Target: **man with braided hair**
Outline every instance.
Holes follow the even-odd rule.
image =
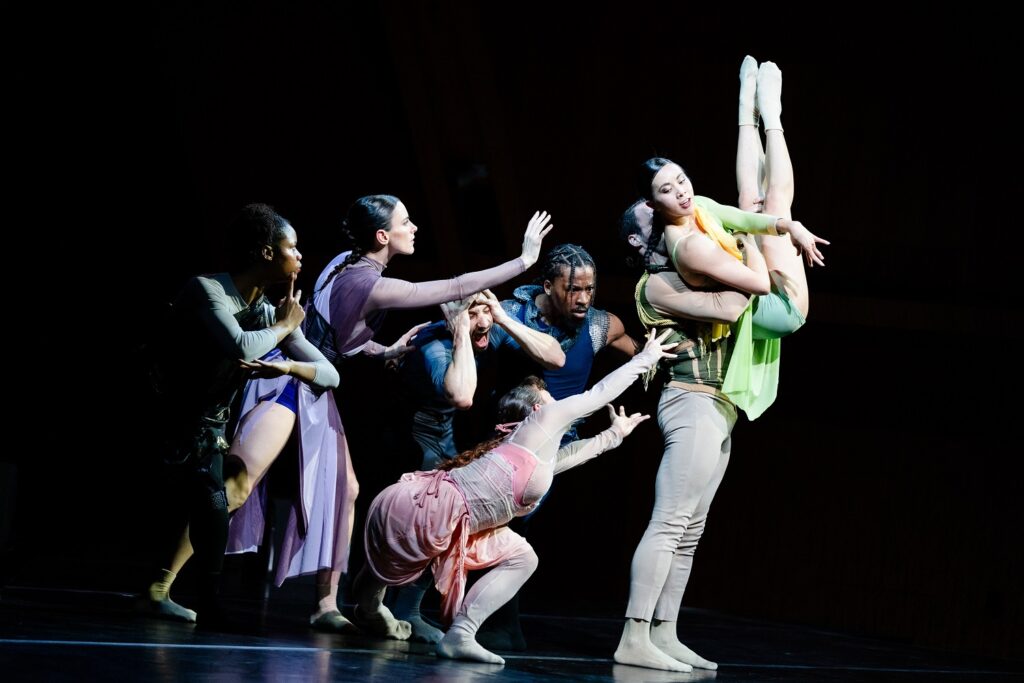
[[[548,251],[542,260],[539,284],[521,286],[514,291],[513,299],[501,302],[504,308],[512,318],[535,330],[548,334],[557,340],[566,356],[563,367],[553,369],[538,367],[535,363],[523,372],[515,368],[516,379],[529,374],[536,374],[544,379],[553,397],[557,400],[580,393],[585,390],[594,358],[602,348],[612,347],[631,357],[638,351],[639,344],[626,333],[622,322],[616,315],[592,306],[596,291],[596,265],[590,254],[579,245],[561,244]],[[566,434],[565,443],[578,439],[575,426]]]
[[[583,247],[573,244],[561,244],[548,251],[540,262],[541,274],[538,284],[521,286],[514,291],[513,299],[501,302],[510,317],[532,329],[548,334],[557,340],[565,355],[565,362],[561,368],[544,368],[526,358],[524,353],[516,352],[517,361],[503,366],[512,384],[528,374],[543,378],[552,397],[559,400],[585,392],[595,355],[605,347],[612,347],[632,358],[642,346],[626,333],[623,323],[615,314],[593,307],[597,274],[595,261]],[[518,616],[518,594],[495,613],[479,634],[480,642],[495,649],[522,650],[526,647]],[[527,536],[528,521],[540,506],[539,502],[533,513],[512,521],[510,528],[522,535]],[[569,427],[562,439],[562,446],[578,439],[576,423]]]

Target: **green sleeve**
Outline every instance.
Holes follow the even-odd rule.
[[[701,196],[693,196],[696,204],[714,215],[726,229],[736,232],[743,232],[751,234],[776,234],[774,227],[778,217],[765,214],[743,211],[734,207],[722,205],[709,198]]]

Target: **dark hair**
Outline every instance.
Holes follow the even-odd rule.
[[[624,241],[628,242],[628,238],[633,235],[638,235],[642,234],[642,229],[636,215],[636,209],[641,205],[645,204],[646,200],[640,199],[630,205],[620,218],[620,224],[619,237]]]
[[[651,229],[645,248],[644,255],[640,255],[631,247],[626,259],[627,266],[636,267],[645,267],[650,261],[650,255],[655,252],[667,256],[667,252],[663,249],[662,237],[664,233],[664,221],[656,211],[652,216]],[[619,237],[629,245],[629,238],[633,235],[642,235],[643,231],[637,216],[637,208],[647,202],[643,199],[639,199],[629,206],[620,218],[620,224]]]
[[[541,402],[540,391],[547,389],[546,381],[534,375],[530,375],[523,379],[519,384],[504,395],[499,401],[496,413],[496,419],[499,424],[522,421],[529,415],[535,405]]]
[[[390,222],[395,208],[400,200],[392,195],[381,194],[361,197],[351,205],[342,224],[343,239],[351,246],[351,252],[347,258],[335,268],[326,279],[323,286],[330,282],[334,276],[347,266],[355,263],[376,245],[375,236],[378,230],[390,231]]]
[[[536,376],[530,375],[503,396],[499,401],[497,409],[497,423],[502,424],[519,422],[525,419],[533,411],[533,406],[541,402],[540,391],[547,388],[546,381]],[[508,433],[497,433],[495,436],[471,449],[463,452],[438,466],[438,470],[450,470],[464,466],[495,448],[508,437]]]
[[[261,203],[254,203],[244,206],[228,225],[228,251],[231,270],[239,271],[261,262],[263,247],[270,246],[276,249],[277,243],[286,237],[286,230],[289,226],[289,222],[275,211],[271,206]]]
[[[637,254],[629,242],[629,238],[634,235],[642,235],[642,228],[637,218],[636,209],[641,205],[645,203],[645,199],[639,199],[629,206],[620,218],[619,225],[619,236],[622,241],[627,243],[630,247],[626,260],[627,265],[631,267],[642,266],[644,259]]]
[[[649,200],[653,200],[652,183],[654,178],[663,167],[675,163],[667,158],[659,157],[653,157],[642,163],[635,176],[636,189],[642,198]]]
[[[664,166],[676,163],[664,157],[654,157],[645,161],[638,170],[636,177],[637,189],[646,200],[653,200],[652,182],[655,176]],[[651,233],[648,238],[646,251],[644,260],[648,262],[650,254],[656,251],[658,246],[661,242],[665,227],[664,219],[656,209],[653,216]]]
[[[540,282],[547,281],[552,281],[562,275],[563,268],[568,268],[568,283],[571,288],[577,266],[581,268],[589,267],[593,269],[596,277],[596,265],[590,254],[580,246],[572,244],[563,244],[554,247],[546,253],[541,263],[541,269]]]

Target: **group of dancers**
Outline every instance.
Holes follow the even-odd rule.
[[[598,265],[582,247],[564,243],[541,256],[542,241],[554,227],[547,212],[536,212],[526,226],[520,256],[491,268],[444,280],[415,283],[383,275],[392,258],[414,254],[417,228],[403,202],[390,195],[363,196],[350,207],[342,228],[351,245],[322,271],[305,306],[295,284],[302,260],[294,227],[267,205],[247,205],[230,226],[234,260],[227,272],[192,278],[178,297],[151,372],[167,422],[162,447],[183,504],[183,532],[172,542],[145,595],[147,608],[160,616],[217,628],[232,621],[217,598],[224,553],[254,550],[264,539],[265,474],[296,431],[300,473],[276,567],[276,580],[315,573],[316,599],[309,623],[317,630],[431,642],[442,657],[504,663],[491,649],[524,647],[514,605],[538,561],[520,525],[544,499],[555,475],[617,447],[647,416],[611,405],[626,388],[660,368],[667,373],[656,417],[665,439],[651,520],[634,554],[625,628],[614,657],[618,663],[675,671],[717,667],[679,642],[676,623],[697,543],[730,456],[730,433],[740,409],[757,418],[776,396],[781,338],[799,329],[807,315],[809,299],[804,264],[823,264],[818,238],[790,217],[794,176],[781,123],[781,71],[747,56],[741,67],[736,175],[739,209],[696,195],[684,169],[666,158],[648,159],[639,171],[638,200],[622,215],[622,238],[645,267],[635,291],[637,315],[649,332],[643,342],[629,337],[619,316],[593,307]],[[420,450],[421,467],[375,495],[361,529],[366,562],[351,585],[355,605],[347,619],[338,607],[338,581],[347,571],[359,489],[334,393],[345,373],[345,361],[358,353],[398,363],[412,410],[381,406]],[[516,377],[498,403],[494,437],[461,454],[456,450],[452,415],[486,393],[477,384],[486,363]],[[387,311],[441,305],[443,322],[415,326],[389,345],[375,339]],[[193,555],[199,589],[194,612],[169,597],[173,580]],[[595,355],[606,347],[630,360],[586,390]],[[489,292],[541,261],[539,284],[519,287],[507,302]],[[607,405],[611,426],[591,438],[578,438],[576,424]],[[422,617],[419,604],[432,584],[440,594],[443,630]],[[504,606],[506,627],[488,639],[477,637],[483,623]],[[263,292],[285,282],[288,294],[274,307]],[[488,570],[469,587],[466,578],[471,570]],[[231,405],[241,405],[236,423],[231,421]]]

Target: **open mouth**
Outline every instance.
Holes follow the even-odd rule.
[[[489,330],[482,332],[476,332],[471,335],[472,344],[477,348],[486,348],[489,342]]]

